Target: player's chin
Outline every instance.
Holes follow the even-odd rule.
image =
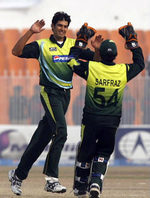
[[[64,38],[66,36],[66,32],[61,33],[63,32],[59,33],[59,35],[57,35],[61,38]]]

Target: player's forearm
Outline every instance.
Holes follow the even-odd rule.
[[[22,53],[23,49],[27,42],[33,34],[33,32],[29,29],[17,42],[13,48],[12,50],[12,54],[16,56],[20,56]]]
[[[141,70],[142,71],[145,67],[145,65],[143,53],[141,48],[140,47],[132,50],[133,54],[133,62],[139,66],[139,70]]]
[[[144,59],[143,55],[142,50],[139,46],[138,48],[132,50],[133,54],[133,64],[127,64],[127,67],[129,67],[127,70],[127,81],[131,80],[133,78],[139,74],[145,67]]]

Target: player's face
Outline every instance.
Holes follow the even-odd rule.
[[[55,39],[58,41],[63,41],[64,38],[68,29],[68,22],[64,20],[63,21],[59,21],[55,24],[56,25],[52,24],[52,30],[54,34]]]

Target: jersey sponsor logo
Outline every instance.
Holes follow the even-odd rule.
[[[120,139],[119,143],[118,148],[121,154],[121,155],[130,160],[149,160],[150,158],[150,133],[146,131],[131,131],[125,135]]]
[[[57,48],[56,47],[52,47],[48,49],[51,51],[57,51]]]
[[[67,62],[74,57],[67,55],[53,55],[52,58],[53,62]]]

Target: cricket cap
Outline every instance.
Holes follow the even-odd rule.
[[[117,47],[114,41],[112,40],[106,39],[108,40],[105,40],[101,43],[100,48],[100,55],[102,59],[102,60],[111,61],[112,61],[116,58],[117,54]]]

